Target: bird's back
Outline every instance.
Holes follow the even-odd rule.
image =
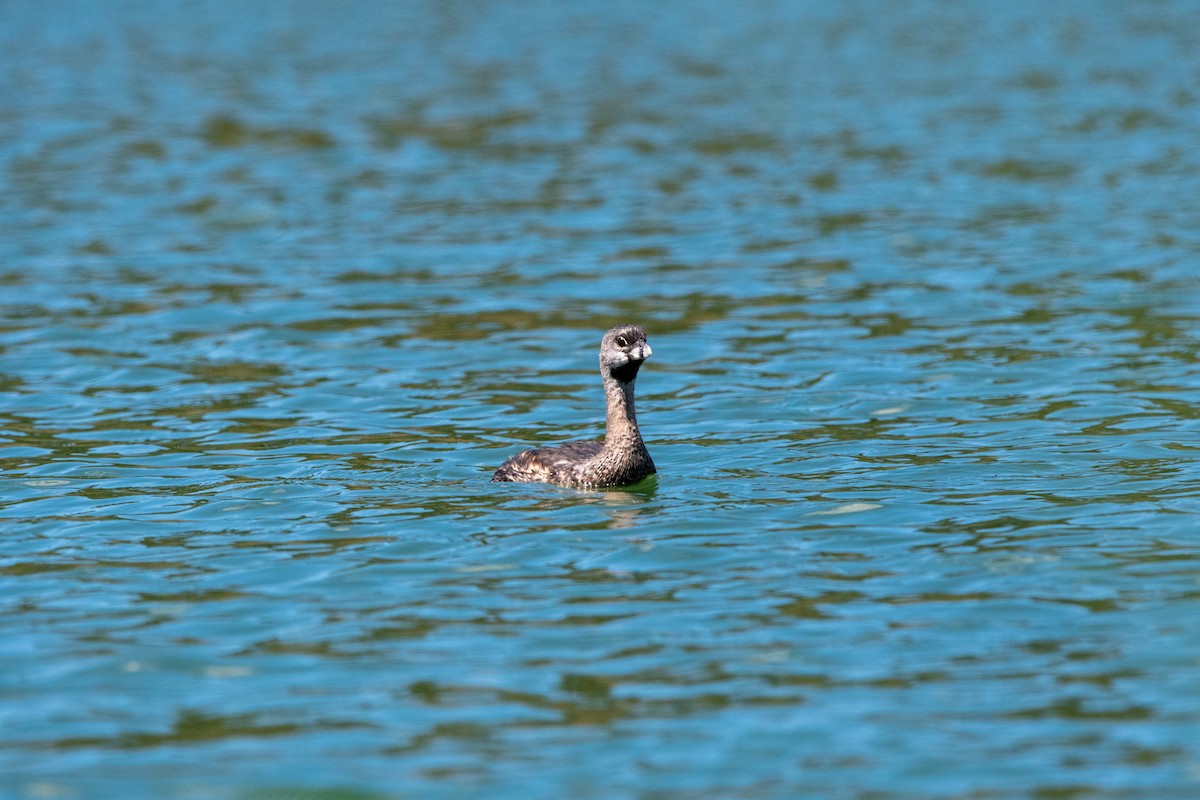
[[[497,469],[492,479],[493,482],[537,482],[560,483],[563,475],[576,471],[580,466],[596,457],[602,450],[602,445],[599,441],[568,442],[560,446],[527,450],[509,458]]]

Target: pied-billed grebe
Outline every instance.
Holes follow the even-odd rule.
[[[639,369],[652,352],[642,328],[630,324],[611,328],[603,337],[600,352],[601,373],[607,401],[607,421],[604,441],[571,442],[560,446],[527,450],[507,459],[494,474],[492,481],[542,482],[575,487],[623,486],[635,483],[657,472],[639,431],[635,413],[633,384]]]

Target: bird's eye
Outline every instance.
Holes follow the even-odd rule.
[[[628,347],[629,343],[625,336],[617,336],[616,341],[617,345],[621,347]]]

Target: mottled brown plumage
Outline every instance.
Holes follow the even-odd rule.
[[[492,481],[542,482],[575,487],[625,486],[635,483],[657,472],[639,431],[635,413],[633,384],[641,365],[652,353],[642,329],[638,326],[622,325],[610,329],[602,340],[600,352],[601,373],[607,401],[606,435],[603,441],[574,442],[555,447],[528,450],[507,459],[494,474]]]

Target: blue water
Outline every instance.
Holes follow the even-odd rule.
[[[1200,178],[1196,2],[758,2],[574,3],[45,3],[0,4],[0,798],[784,798],[1080,799],[1200,797],[1200,411]],[[605,492],[488,483],[492,469],[523,446],[599,437],[604,414],[595,354],[603,330],[626,320],[645,326],[655,354],[638,378],[639,416],[660,475],[630,490]]]

